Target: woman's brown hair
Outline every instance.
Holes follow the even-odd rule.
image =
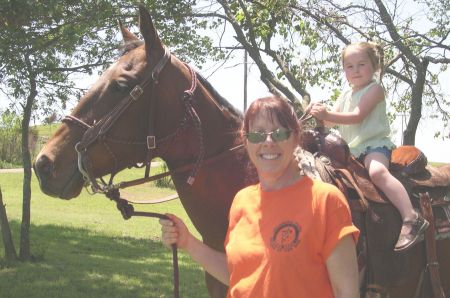
[[[245,114],[243,123],[241,131],[241,134],[244,135],[249,132],[250,121],[256,118],[257,115],[263,111],[267,112],[271,122],[275,119],[285,128],[289,129],[296,132],[300,132],[300,126],[295,112],[292,106],[286,101],[276,96],[271,96],[269,97],[259,98],[252,102]]]

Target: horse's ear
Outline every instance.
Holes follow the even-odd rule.
[[[140,15],[139,21],[140,31],[145,41],[146,50],[150,55],[150,49],[158,50],[158,49],[162,50],[163,46],[161,42],[149,12],[143,5],[139,5],[139,9]]]
[[[118,24],[122,34],[123,39],[125,43],[127,42],[134,41],[139,39],[136,35],[131,32],[125,27],[124,27],[122,22],[120,21],[122,20],[118,20]]]

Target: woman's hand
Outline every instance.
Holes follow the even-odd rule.
[[[176,216],[172,214],[165,214],[171,219],[160,219],[159,221],[161,225],[162,235],[162,242],[166,247],[171,248],[171,244],[176,244],[178,248],[182,249],[186,249],[190,238],[193,237],[182,220]]]
[[[178,248],[182,249],[190,255],[194,261],[201,265],[207,272],[223,283],[227,285],[229,284],[229,274],[227,264],[227,259],[225,253],[220,251],[215,250],[205,244],[193,236],[189,231],[183,221],[179,218],[172,214],[166,214],[170,219],[160,219],[159,221],[162,227],[162,243],[170,249],[172,244],[176,244]]]

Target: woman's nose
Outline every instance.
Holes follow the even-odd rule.
[[[270,133],[266,135],[265,142],[272,142],[273,143],[274,142]]]

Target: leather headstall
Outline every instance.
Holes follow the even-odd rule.
[[[90,125],[73,115],[68,115],[62,121],[68,123],[73,123],[86,130],[83,135],[81,141],[76,144],[75,149],[78,155],[78,167],[86,182],[91,184],[93,192],[98,193],[105,193],[109,188],[105,183],[99,184],[93,175],[92,166],[87,153],[89,146],[98,141],[102,142],[117,163],[116,158],[105,142],[107,134],[122,114],[126,111],[129,106],[138,101],[147,87],[154,87],[158,82],[159,74],[170,59],[171,55],[169,50],[165,46],[165,51],[163,56],[153,68],[149,76],[146,77],[142,83],[135,86],[130,92],[128,96],[123,99],[108,113],[94,125]],[[151,100],[150,105],[149,116],[148,133],[146,141],[148,152],[156,148],[156,140],[154,132],[154,124],[153,122],[155,118],[153,114],[155,100]],[[151,153],[147,153],[146,166],[150,166]]]

